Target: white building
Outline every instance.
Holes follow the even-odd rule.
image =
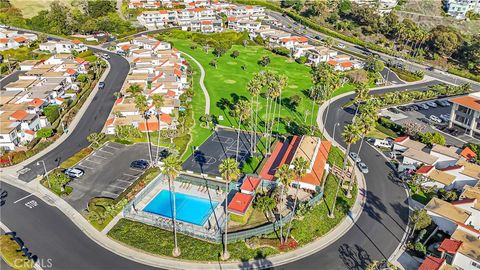
[[[76,40],[68,41],[48,41],[44,43],[39,44],[39,49],[43,51],[47,51],[51,53],[72,53],[73,51],[80,52],[78,53],[88,50],[88,47],[79,40],[75,39]]]
[[[475,13],[480,13],[480,0],[444,0],[446,12],[450,15],[453,16],[459,19],[464,19],[466,16],[466,12],[471,11]]]

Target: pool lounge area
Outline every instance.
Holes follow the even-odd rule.
[[[177,231],[184,234],[210,241],[219,241],[225,220],[224,209],[224,193],[214,185],[196,185],[191,182],[185,182],[183,178],[180,178],[181,181],[174,181],[176,207]],[[124,217],[167,230],[172,230],[173,226],[172,217],[172,213],[173,203],[168,181],[159,176],[143,189],[123,211]]]

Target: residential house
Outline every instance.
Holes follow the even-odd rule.
[[[438,249],[442,253],[441,257],[447,261],[452,267],[452,269],[480,269],[480,257],[478,253],[480,249],[480,241],[479,236],[480,232],[476,231],[469,230],[465,228],[460,227],[455,230],[450,239],[444,239],[440,245]]]
[[[404,152],[409,149],[411,148],[419,150],[425,149],[426,145],[420,142],[413,140],[408,136],[401,136],[394,139],[393,144],[393,150],[395,151]]]
[[[414,148],[408,148],[403,154],[403,158],[402,163],[405,164],[410,164],[414,165],[418,167],[423,165],[427,165],[434,166],[438,160],[438,157],[431,155],[430,154]]]
[[[424,208],[438,227],[441,230],[450,234],[454,232],[459,224],[466,225],[471,217],[471,212],[467,211],[456,206],[448,202],[442,200],[438,198],[434,197],[428,203]]]

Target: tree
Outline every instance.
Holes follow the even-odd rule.
[[[346,74],[347,77],[352,83],[357,84],[364,84],[368,83],[369,78],[368,77],[368,72],[362,69],[358,69],[360,70],[355,70],[351,71]]]
[[[48,138],[52,136],[53,134],[53,129],[51,128],[43,128],[39,129],[36,133],[36,137],[39,138]]]
[[[228,43],[223,42],[219,42],[214,48],[213,54],[218,57],[220,57],[227,52],[229,48],[227,44]]]
[[[92,145],[92,147],[97,148],[100,146],[105,137],[105,134],[103,133],[92,133],[87,136],[87,141],[91,143]]]
[[[458,50],[461,44],[462,40],[456,31],[452,28],[440,25],[431,30],[430,44],[437,53],[443,56],[450,57],[454,52]]]
[[[231,54],[230,56],[235,59],[240,55],[240,52],[238,50],[234,50]]]
[[[141,86],[137,83],[134,83],[132,84],[128,87],[127,92],[129,93],[133,96],[135,96],[142,92]]]
[[[302,157],[298,157],[292,162],[293,168],[293,173],[297,181],[296,188],[294,203],[292,212],[294,213],[296,212],[298,197],[298,193],[300,186],[300,181],[302,178],[306,173],[309,166],[309,163]],[[292,218],[289,223],[288,230],[287,228],[286,240],[288,243],[288,239],[290,232],[292,224],[293,218]]]
[[[431,146],[431,145],[435,144],[444,145],[446,144],[446,140],[444,136],[437,132],[427,132],[423,133],[418,133],[421,142],[427,144]]]
[[[231,181],[236,181],[240,177],[240,173],[239,164],[236,160],[229,158],[223,160],[219,167],[219,171],[223,179],[225,179],[226,186],[225,197],[225,205],[224,203],[225,211],[225,217],[224,240],[224,248],[222,256],[222,260],[228,260],[230,256],[228,250],[227,246],[228,242],[227,238],[228,230],[228,209],[227,211],[228,201],[229,185]]]
[[[90,17],[97,18],[103,16],[108,13],[117,11],[115,9],[115,2],[106,0],[98,0],[96,1],[88,1],[87,13]]]
[[[448,191],[444,189],[440,189],[438,192],[439,195],[442,200],[449,201],[453,201],[457,200],[458,196],[458,195],[455,191],[449,190]]]
[[[248,82],[247,87],[247,91],[249,92],[250,96],[250,115],[253,119],[254,118],[251,122],[253,126],[253,132],[251,138],[251,144],[250,144],[252,148],[251,150],[254,154],[256,151],[256,146],[258,122],[257,123],[258,117],[258,108],[259,104],[258,100],[260,92],[262,88],[262,84],[261,79],[259,74],[255,74],[253,78]],[[255,103],[256,107],[255,114],[253,109],[254,99],[256,99]]]
[[[302,64],[302,65],[306,63],[308,59],[307,58],[306,56],[301,56],[295,59],[295,60],[298,64]]]
[[[268,63],[269,65],[271,61],[269,56],[263,56],[258,62],[258,64],[264,67],[268,65]]]
[[[346,17],[350,15],[352,7],[352,4],[350,0],[341,0],[338,9],[339,15],[343,17]]]
[[[181,169],[181,163],[179,159],[174,155],[170,155],[163,160],[164,166],[162,170],[162,174],[168,177],[169,183],[169,187],[170,185],[172,199],[171,200],[173,203],[172,215],[173,221],[174,246],[172,253],[173,256],[176,257],[180,256],[181,252],[177,242],[176,221],[176,206],[175,189],[174,180],[178,175],[178,174]]]
[[[418,209],[413,211],[412,212],[410,218],[411,221],[413,225],[413,231],[420,230],[427,228],[431,223],[432,222],[431,217],[430,217],[425,209]]]
[[[272,50],[273,53],[283,56],[285,56],[289,57],[291,53],[290,49],[282,47],[274,47]]]
[[[335,40],[333,38],[329,37],[327,37],[324,41],[324,45],[329,48],[333,47],[334,43],[335,45]]]
[[[239,146],[241,127],[242,121],[249,118],[250,116],[250,112],[249,107],[250,107],[247,101],[243,100],[239,100],[235,106],[235,114],[239,119],[237,133],[236,157],[235,155],[236,160],[238,160]]]
[[[59,109],[60,109],[59,105],[49,105],[43,109],[43,113],[49,122],[51,123],[55,122],[60,115],[60,113]]]
[[[269,219],[269,215],[270,217],[272,212],[275,208],[275,199],[269,196],[257,196],[257,197],[254,203],[254,207],[264,213],[266,218]]]
[[[160,139],[161,135],[160,130],[160,120],[162,112],[161,113],[161,108],[164,104],[164,100],[163,95],[157,94],[153,94],[151,97],[152,101],[152,105],[154,105],[156,110],[156,114],[158,126],[157,146],[156,153],[156,163],[158,164],[159,159]]]
[[[338,178],[338,183],[335,196],[332,207],[331,206],[329,217],[334,219],[334,215],[336,203],[338,197],[338,193],[343,182],[346,176],[347,161],[348,159],[347,158],[350,152],[350,148],[352,144],[356,143],[360,138],[360,132],[358,127],[354,124],[347,124],[349,125],[345,125],[344,130],[341,135],[343,140],[347,145],[347,147],[343,161],[343,174],[339,180]]]
[[[150,138],[148,121],[149,115],[147,114],[148,106],[148,102],[145,96],[143,95],[136,95],[135,98],[135,106],[140,112],[144,120],[145,130],[146,128],[146,134],[148,145],[150,164],[153,164],[153,159],[152,155]]]
[[[209,65],[214,67],[217,68],[218,63],[217,59],[212,59],[209,63]]]
[[[365,65],[368,70],[375,72],[381,72],[384,68],[385,67],[384,62],[372,55],[366,59]]]
[[[286,192],[286,187],[290,186],[291,181],[293,180],[295,176],[293,171],[288,164],[284,164],[276,170],[275,175],[281,185],[280,202],[282,208],[284,205],[284,196]],[[280,223],[280,241],[282,245],[284,240],[283,237],[283,223],[282,219],[283,217],[281,211],[279,211]]]
[[[59,172],[55,172],[57,173],[53,173],[48,176],[48,180],[49,184],[52,189],[59,189],[63,191],[63,187],[70,181],[70,179],[66,174]]]

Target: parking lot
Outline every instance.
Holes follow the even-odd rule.
[[[233,130],[223,129],[220,128],[210,136],[183,164],[182,166],[184,170],[216,176],[220,176],[218,168],[222,161],[227,158],[235,158],[236,154],[237,136],[237,132]],[[237,160],[242,167],[244,161],[251,156],[250,149],[251,144],[250,143],[251,137],[250,133],[241,132],[240,137],[238,158]]]
[[[73,188],[73,192],[66,199],[74,208],[80,211],[87,208],[89,200],[94,197],[106,197],[115,199],[121,193],[143,174],[143,170],[134,168],[130,168],[130,163],[135,160],[140,159],[149,160],[148,148],[148,144],[137,144],[129,146],[110,142],[100,148],[94,151],[88,156],[79,162],[75,167],[80,168],[86,172],[82,177],[72,180],[69,185]],[[152,154],[155,155],[156,147],[152,146]]]
[[[390,117],[391,120],[401,125],[404,125],[408,123],[416,123],[423,127],[422,132],[441,132],[441,134],[445,136],[447,144],[461,147],[467,141],[471,139],[471,138],[454,129],[448,130],[448,121],[451,111],[451,105],[447,106],[441,106],[436,102],[437,107],[421,108],[421,104],[426,104],[426,102],[419,102],[403,106],[398,106],[394,108],[384,109],[381,112],[382,115]],[[439,119],[433,120],[436,116]],[[449,100],[447,99],[438,99],[441,100]],[[416,108],[413,108],[415,104]]]

